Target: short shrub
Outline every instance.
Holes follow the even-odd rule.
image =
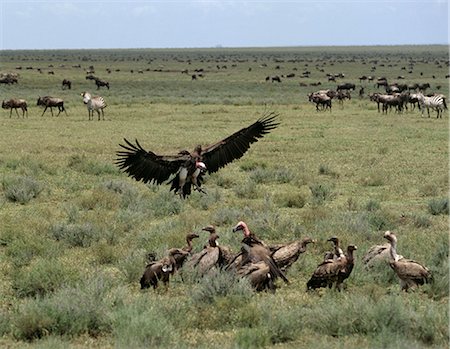
[[[448,198],[445,198],[441,199],[434,199],[428,202],[428,209],[429,211],[432,215],[449,214],[449,207],[448,203],[449,199]]]
[[[339,174],[331,169],[328,165],[322,164],[319,167],[319,171],[318,171],[320,175],[326,175],[337,178],[338,176],[339,178]]]
[[[164,302],[153,300],[144,294],[136,299],[131,303],[118,308],[112,315],[112,332],[115,339],[115,348],[139,348],[174,347],[175,342],[179,339],[177,331],[171,321],[171,318],[164,307]]]
[[[200,279],[195,288],[191,291],[190,296],[194,304],[201,305],[214,303],[218,297],[237,296],[246,299],[250,299],[253,293],[249,282],[245,279],[238,277],[232,273],[222,271],[218,270],[214,270]]]
[[[259,193],[258,187],[256,182],[253,180],[249,179],[244,183],[235,185],[233,189],[234,192],[238,198],[249,199],[255,199],[258,197]]]
[[[300,208],[304,207],[306,203],[306,199],[301,193],[295,192],[288,192],[290,193],[285,193],[277,195],[276,197],[276,201],[278,205],[282,207],[295,208]]]
[[[79,155],[77,154],[70,157],[68,161],[68,167],[76,171],[92,175],[118,174],[120,172],[118,168],[112,164],[107,163],[103,163],[99,161],[90,160],[84,155]]]
[[[78,272],[74,269],[67,267],[57,260],[49,259],[39,259],[29,266],[21,269],[13,275],[13,284],[12,286],[17,296],[21,297],[38,296],[42,296],[55,291],[64,285],[76,283],[79,279]]]
[[[332,197],[332,192],[331,188],[326,185],[320,184],[314,184],[309,187],[311,191],[312,195],[312,200],[313,204],[318,205],[322,205],[324,202]]]
[[[17,338],[23,340],[31,340],[42,337],[45,335],[54,335],[75,336],[86,333],[92,336],[96,336],[102,333],[111,331],[111,323],[110,310],[115,302],[115,297],[109,297],[109,293],[113,284],[109,279],[99,274],[94,277],[86,280],[75,286],[62,288],[53,294],[40,298],[30,299],[20,306],[12,318],[13,330]]]
[[[137,249],[139,250],[132,251],[121,259],[117,260],[116,266],[125,276],[127,282],[132,283],[138,283],[143,273],[144,269],[144,257],[147,252],[141,249]]]
[[[75,224],[73,223],[59,223],[52,226],[50,230],[51,235],[55,240],[64,242],[72,247],[88,247],[99,240],[102,234],[95,226],[90,223]]]
[[[380,203],[378,201],[371,199],[366,203],[365,208],[366,210],[372,212],[380,209],[381,207]]]
[[[248,327],[240,328],[237,332],[234,339],[235,344],[237,348],[248,349],[261,348],[265,348],[271,344],[271,340],[266,327],[262,326],[255,327]]]
[[[432,224],[431,220],[430,220],[429,216],[423,214],[419,214],[417,215],[413,215],[413,223],[415,227],[420,228],[429,228]]]
[[[182,200],[180,200],[179,196],[174,194],[174,193],[167,190],[167,188],[163,188],[157,192],[156,196],[151,199],[149,204],[152,212],[156,218],[169,216],[178,214],[182,211],[183,204]]]
[[[43,189],[42,184],[30,177],[19,177],[15,178],[4,179],[2,184],[5,196],[9,201],[16,202],[22,204],[28,203],[31,199],[35,198],[40,194]]]

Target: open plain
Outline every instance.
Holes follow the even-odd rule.
[[[0,346],[8,348],[341,348],[448,348],[448,300],[449,284],[448,236],[448,109],[437,119],[435,110],[422,116],[419,108],[381,113],[368,95],[385,89],[376,86],[376,78],[410,85],[429,83],[428,93],[449,94],[448,46],[379,46],[375,47],[317,47],[218,49],[2,51],[1,73],[18,73],[17,83],[0,84],[0,99],[21,98],[28,102],[28,117],[0,109]],[[207,234],[200,229],[209,224],[216,225],[220,244],[239,252],[242,236],[231,230],[241,220],[267,243],[285,243],[308,236],[316,240],[288,271],[289,284],[278,282],[277,292],[254,292],[247,283],[223,271],[200,278],[186,273],[172,277],[168,287],[140,291],[139,280],[145,267],[147,253],[154,252],[160,259],[170,247],[182,247],[186,233],[196,231],[201,237],[193,243],[197,252],[207,243]],[[242,158],[206,178],[203,187],[208,194],[196,192],[183,201],[166,186],[147,185],[129,178],[114,163],[122,138],[137,139],[144,148],[159,154],[170,154],[202,144],[211,144],[256,121],[267,111],[279,113],[280,126],[253,145]],[[386,243],[382,236],[387,229],[398,234],[398,253],[427,265],[434,281],[411,292],[401,291],[398,278],[386,262],[367,271],[361,259],[371,246]],[[328,288],[306,293],[306,283],[331,246],[327,239],[337,235],[344,245],[357,244],[355,267],[341,292]],[[357,85],[342,105],[333,99],[332,110],[316,111],[307,94],[348,82]],[[90,120],[81,96],[85,90],[106,100],[105,120]],[[53,116],[36,105],[37,98],[47,95],[62,98],[68,115]],[[88,69],[97,77],[110,83],[107,89],[86,78]],[[62,89],[63,78],[72,81],[71,89]],[[374,76],[374,81],[359,80],[363,76]]]

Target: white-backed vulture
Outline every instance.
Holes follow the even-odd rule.
[[[371,268],[380,262],[389,262],[390,258],[390,243],[386,243],[386,244],[379,245],[375,245],[370,248],[362,258],[362,263],[364,264],[365,268]]]
[[[389,231],[385,231],[384,238],[388,240],[390,244],[390,264],[391,268],[395,271],[400,280],[401,289],[407,291],[411,288],[412,289],[431,281],[431,274],[428,268],[419,263],[415,261],[403,258],[397,254],[397,238],[395,234]]]
[[[300,255],[306,251],[306,248],[309,243],[314,243],[315,241],[308,237],[287,244],[277,245],[271,245],[270,248],[272,252],[272,256],[279,268],[284,271],[291,267],[293,263],[297,261]]]
[[[159,155],[151,151],[144,150],[137,140],[135,145],[124,139],[126,145],[119,144],[124,150],[118,151],[116,163],[120,169],[138,181],[148,182],[160,185],[173,177],[168,183],[172,185],[170,189],[184,198],[190,195],[192,187],[196,190],[203,192],[201,186],[205,172],[213,173],[235,160],[241,158],[250,147],[250,145],[279,125],[277,121],[277,114],[271,112],[250,125],[238,131],[214,144],[206,146],[197,145],[192,153],[184,149],[175,155]]]
[[[243,231],[244,237],[242,241],[242,245],[240,259],[239,263],[232,262],[234,268],[238,271],[247,264],[262,262],[266,264],[269,269],[268,278],[269,276],[273,283],[277,278],[281,278],[284,282],[289,283],[289,281],[282,271],[278,266],[272,256],[270,249],[257,238],[255,234],[251,233],[247,226],[244,222],[240,222],[233,228],[233,232],[239,231]]]
[[[307,283],[307,290],[312,290],[318,288],[325,287],[332,288],[334,284],[337,290],[341,291],[341,286],[343,282],[350,274],[353,269],[354,263],[354,259],[353,252],[358,248],[354,245],[349,245],[347,249],[347,255],[342,254],[338,259],[335,255],[331,258],[328,258],[332,256],[327,253],[324,261],[320,263]]]
[[[176,271],[176,259],[179,254],[186,255],[189,253],[176,248],[173,248],[168,251],[168,256],[163,258],[158,261],[149,263],[146,267],[144,273],[140,280],[141,289],[149,288],[151,286],[156,289],[160,280],[166,285],[168,284],[170,276]]]
[[[196,268],[200,275],[205,275],[209,271],[214,268],[219,268],[224,265],[222,258],[220,249],[216,241],[219,237],[215,232],[210,234],[208,242],[208,246],[204,246],[203,250],[193,255],[192,256],[188,263],[191,267]]]

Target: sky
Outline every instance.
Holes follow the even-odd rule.
[[[449,28],[448,24],[449,12],[448,0],[327,0],[255,1],[162,0],[124,1],[65,0],[42,1],[0,0],[0,49],[83,49],[106,48],[193,48],[226,47],[332,46],[352,45],[397,45],[448,44]]]

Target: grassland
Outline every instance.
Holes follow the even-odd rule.
[[[325,73],[346,73],[342,81],[364,86],[367,94],[377,90],[372,83],[359,83],[359,75],[385,76],[392,81],[404,74],[406,83],[431,82],[430,92],[448,93],[448,48],[439,46],[415,46],[407,47],[363,47],[179,50],[2,51],[1,72],[14,71],[20,74],[18,85],[0,86],[1,99],[19,97],[29,100],[29,118],[10,117],[3,109],[0,126],[0,346],[12,348],[151,348],[264,348],[448,348],[448,111],[442,119],[421,117],[419,110],[381,115],[373,103],[354,94],[342,107],[335,103],[332,112],[318,112],[307,101],[307,92],[336,86],[326,78]],[[222,243],[238,251],[241,239],[230,231],[238,220],[244,220],[266,242],[286,242],[308,235],[318,240],[289,271],[290,285],[281,285],[275,294],[251,292],[248,285],[223,273],[200,279],[174,277],[168,289],[141,292],[138,282],[144,268],[146,254],[152,250],[161,257],[168,248],[183,245],[185,233],[215,223]],[[256,120],[266,109],[280,113],[281,126],[255,145],[243,158],[206,179],[207,196],[195,193],[185,201],[168,192],[168,186],[148,186],[128,178],[114,166],[115,153],[122,138],[138,139],[144,147],[163,154],[214,142]],[[434,282],[411,293],[401,292],[396,277],[387,265],[366,272],[359,261],[370,246],[383,242],[383,231],[394,230],[399,238],[399,253],[427,265],[433,272]],[[325,239],[333,235],[358,246],[356,265],[344,291],[323,290],[306,294],[305,283],[329,246]],[[93,82],[85,79],[85,70],[93,64],[97,76],[109,81],[112,89],[97,91],[107,100],[106,121],[89,121],[79,93],[94,90]],[[38,95],[55,95],[65,99],[69,116],[50,117],[35,105]],[[265,82],[265,77],[293,73],[297,76],[279,83]],[[63,78],[72,80],[73,90],[60,90]],[[204,69],[203,78],[191,81],[195,69]],[[311,70],[310,78],[299,78],[303,70]],[[207,237],[203,234],[195,249],[200,249]],[[320,87],[308,86],[321,81]]]

